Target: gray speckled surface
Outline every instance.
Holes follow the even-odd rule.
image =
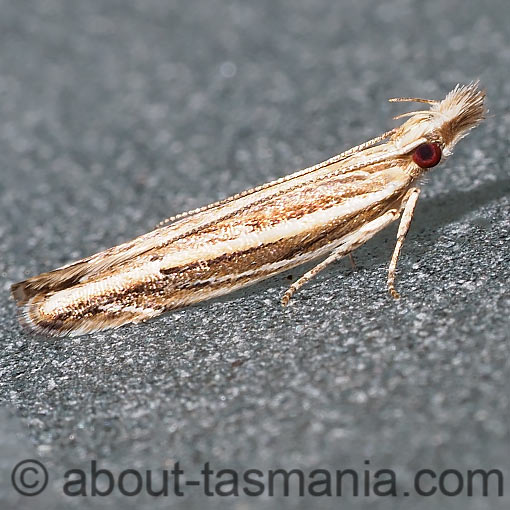
[[[509,220],[510,42],[508,2],[464,0],[329,1],[325,0],[271,1],[62,0],[0,1],[0,274],[0,396],[0,508],[132,508],[393,508],[493,509],[509,507],[509,313]],[[395,303],[385,292],[385,276],[396,228],[389,228],[356,253],[358,269],[352,272],[347,261],[336,264],[304,288],[284,312],[277,299],[288,285],[286,274],[227,298],[174,313],[146,324],[74,339],[49,340],[27,334],[19,328],[9,290],[11,283],[128,239],[152,228],[160,219],[209,202],[323,159],[392,127],[391,116],[405,109],[385,102],[388,97],[406,95],[441,98],[454,84],[478,78],[487,89],[490,117],[462,143],[447,164],[428,176],[399,268],[398,286],[404,298]],[[399,497],[283,498],[204,498],[199,488],[189,487],[188,496],[153,499],[121,496],[74,498],[62,496],[62,475],[68,468],[86,466],[93,459],[113,470],[170,468],[177,459],[192,479],[207,460],[217,469],[328,468],[386,468],[397,472]],[[506,475],[505,497],[402,497],[418,468],[466,470],[500,468]],[[13,464],[28,456],[45,463],[51,479],[43,496],[19,497],[9,483]]]

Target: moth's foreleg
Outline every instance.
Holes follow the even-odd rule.
[[[398,218],[401,210],[391,209],[379,217],[367,223],[346,237],[340,246],[334,249],[330,255],[324,260],[307,272],[295,282],[294,282],[281,298],[281,305],[286,306],[294,293],[308,281],[333,262],[348,254],[366,242],[378,232],[383,229]]]
[[[399,255],[406,236],[409,230],[420,191],[418,188],[411,188],[406,195],[403,201],[403,212],[399,226],[397,236],[397,240],[388,271],[387,285],[390,293],[396,300],[400,297],[394,286],[396,267]]]

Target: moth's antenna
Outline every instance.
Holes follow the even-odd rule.
[[[399,115],[393,117],[394,120],[397,120],[405,117],[417,115],[416,114],[430,115],[430,110],[416,110],[418,111],[414,111],[403,113]]]
[[[405,97],[402,97],[398,98],[391,98],[387,101],[392,102],[418,102],[433,105],[439,103],[439,101],[420,98]]]

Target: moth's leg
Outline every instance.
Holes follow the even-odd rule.
[[[404,207],[397,235],[397,240],[388,270],[388,274],[387,285],[390,293],[396,300],[400,297],[394,286],[396,267],[399,255],[404,241],[410,227],[416,205],[420,192],[419,188],[411,188],[404,199]]]
[[[356,264],[353,256],[351,252],[348,254],[350,261],[352,270],[354,271],[356,268]]]
[[[293,295],[297,290],[331,263],[348,254],[363,244],[371,238],[378,232],[397,219],[400,214],[400,210],[395,209],[391,209],[379,217],[364,225],[354,232],[345,238],[344,242],[339,246],[333,250],[331,254],[325,259],[306,273],[289,287],[281,299],[281,305],[286,306]]]

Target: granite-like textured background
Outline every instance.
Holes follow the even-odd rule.
[[[509,253],[510,7],[506,0],[275,1],[211,0],[0,0],[0,396],[0,505],[2,509],[133,508],[242,509],[331,508],[496,509],[510,507],[509,402],[510,257]],[[479,78],[487,91],[490,117],[460,145],[446,165],[429,173],[399,267],[398,286],[404,298],[395,303],[386,293],[385,277],[397,227],[389,228],[357,252],[358,270],[352,273],[348,261],[335,264],[299,292],[288,310],[281,310],[278,298],[290,283],[284,275],[225,299],[180,311],[143,325],[72,339],[50,340],[29,335],[18,326],[8,288],[14,282],[142,234],[164,217],[213,201],[326,158],[394,126],[391,117],[407,107],[387,103],[386,98],[408,94],[439,99],[457,83]],[[185,497],[152,499],[121,496],[74,498],[62,496],[62,475],[68,468],[86,466],[93,459],[117,472],[129,468],[158,470],[178,460],[192,479],[207,460],[215,469],[348,468],[395,469],[400,497],[282,498],[204,498],[201,488],[189,487]],[[418,497],[412,493],[412,475],[419,469],[499,468],[507,474],[505,497]],[[19,497],[9,484],[13,464],[29,456],[45,462],[51,480],[43,496]]]

